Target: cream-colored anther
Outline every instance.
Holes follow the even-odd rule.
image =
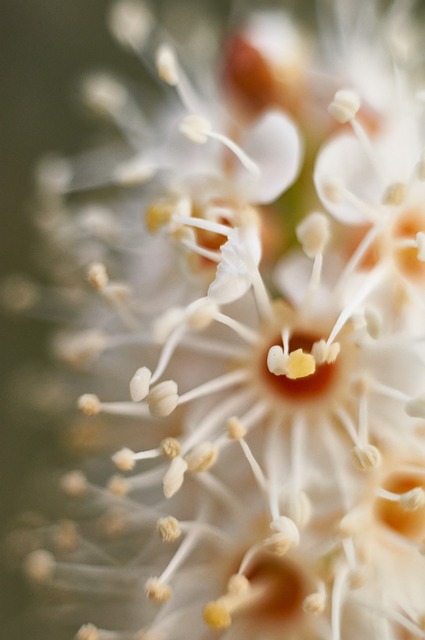
[[[179,81],[178,63],[174,52],[170,46],[163,44],[158,49],[156,53],[156,66],[159,77],[170,86],[176,86]]]
[[[135,466],[135,452],[128,448],[123,448],[112,456],[112,460],[117,468],[121,471],[127,472],[133,470]]]
[[[165,417],[171,414],[177,406],[179,398],[178,393],[178,388],[176,382],[171,380],[167,380],[160,383],[151,389],[147,397],[147,400],[151,414],[155,417]]]
[[[107,339],[105,335],[99,331],[93,330],[87,331],[75,334],[61,334],[55,339],[53,347],[56,356],[67,363],[72,366],[83,366],[97,359],[104,349],[107,343]]]
[[[148,231],[153,234],[157,233],[160,229],[169,224],[176,207],[176,203],[172,200],[162,200],[153,204],[146,210],[145,219],[146,226]]]
[[[217,446],[210,442],[204,442],[197,445],[186,454],[185,459],[187,463],[189,471],[196,473],[203,472],[209,469],[216,462],[218,454]]]
[[[184,475],[188,467],[187,462],[179,456],[173,458],[168,469],[163,478],[163,490],[165,498],[171,498],[182,486],[184,479]]]
[[[90,623],[89,624],[85,624],[80,627],[75,636],[75,640],[100,640],[100,633],[97,627]]]
[[[425,394],[420,396],[419,396],[410,400],[406,403],[405,408],[407,415],[417,418],[425,418]]]
[[[95,290],[100,291],[104,290],[109,283],[109,279],[106,270],[105,266],[101,263],[93,263],[88,267],[87,272],[87,279],[89,283]]]
[[[161,443],[161,449],[164,456],[170,459],[172,459],[180,455],[181,451],[181,446],[177,438],[169,437],[164,439]]]
[[[329,104],[328,109],[329,114],[339,123],[344,124],[354,119],[361,106],[361,101],[359,96],[355,91],[348,89],[344,89],[336,92],[333,101]]]
[[[111,6],[108,18],[108,25],[112,34],[121,45],[139,51],[143,49],[150,34],[154,23],[152,15],[145,4],[139,0],[119,0]]]
[[[286,366],[285,375],[290,379],[298,379],[310,376],[315,373],[316,365],[314,357],[311,354],[305,353],[301,349],[297,349],[289,354]]]
[[[211,124],[206,118],[195,114],[187,116],[181,121],[180,128],[181,133],[187,137],[190,141],[201,145],[207,143],[210,134],[212,129]]]
[[[130,382],[130,395],[133,402],[139,402],[143,400],[149,393],[150,383],[152,375],[151,371],[146,367],[142,367],[137,369]]]
[[[357,469],[361,471],[367,471],[376,468],[381,464],[382,458],[380,451],[374,445],[368,444],[363,447],[355,446],[352,451],[352,455],[354,464]]]
[[[407,185],[404,183],[393,183],[387,187],[383,197],[383,204],[393,206],[400,206],[404,201],[406,197],[407,191]]]
[[[227,435],[230,440],[235,440],[237,441],[245,437],[247,431],[242,422],[236,417],[234,416],[229,418],[226,422],[226,429]]]
[[[285,501],[286,511],[289,518],[295,523],[298,528],[304,528],[310,519],[312,509],[310,500],[304,491],[294,492],[289,493]]]
[[[311,353],[317,365],[325,364],[328,354],[328,347],[325,340],[322,339],[312,344]]]
[[[126,88],[112,76],[105,73],[92,74],[84,78],[82,85],[82,98],[87,106],[96,113],[103,115],[115,114],[122,110],[128,100],[128,96]]]
[[[309,258],[313,258],[319,254],[323,253],[330,239],[330,224],[328,219],[323,213],[315,212],[310,214],[297,226],[296,231],[297,238],[302,246],[304,252]]]
[[[172,516],[168,516],[159,519],[157,523],[157,529],[161,537],[164,542],[171,543],[175,541],[180,537],[182,532],[178,520]]]
[[[304,599],[302,607],[305,613],[316,615],[320,615],[324,612],[326,605],[326,597],[324,593],[316,592],[309,595]]]
[[[39,549],[31,552],[24,560],[24,570],[27,577],[37,584],[43,584],[47,583],[52,579],[56,565],[54,557],[48,550]]]
[[[416,487],[411,490],[400,495],[399,502],[402,507],[407,511],[415,511],[425,506],[425,490],[421,487]]]
[[[153,178],[157,170],[157,166],[155,164],[143,157],[137,157],[117,166],[112,174],[113,181],[123,186],[136,186],[141,185]]]
[[[94,394],[83,394],[78,400],[77,404],[79,409],[84,415],[89,416],[93,416],[99,414],[101,410],[101,404],[99,398]]]
[[[67,473],[62,476],[59,481],[59,486],[68,496],[73,497],[81,497],[86,493],[88,488],[88,484],[86,476],[80,470],[76,470]]]
[[[270,372],[271,373],[277,376],[284,375],[286,374],[286,368],[288,360],[288,355],[283,353],[283,348],[279,345],[274,345],[268,350],[267,361],[267,367]]]
[[[425,262],[425,232],[420,231],[416,234],[415,238],[418,250],[417,255],[417,259],[421,262]]]
[[[158,603],[162,603],[167,602],[171,598],[172,594],[172,590],[171,586],[163,582],[160,578],[156,577],[151,577],[146,581],[145,585],[145,589],[147,597],[153,600]]]
[[[300,539],[299,531],[295,523],[289,518],[289,517],[281,516],[270,523],[270,528],[277,532],[263,541],[266,548],[279,556],[282,556],[286,554],[293,548],[299,545]]]
[[[383,321],[381,313],[376,309],[372,307],[366,307],[364,314],[364,317],[366,325],[366,329],[369,335],[375,340],[379,338],[382,332],[382,327]]]
[[[120,496],[124,496],[128,494],[130,486],[127,479],[120,475],[116,474],[109,479],[107,484],[107,488],[113,495]]]

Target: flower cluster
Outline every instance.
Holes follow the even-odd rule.
[[[214,76],[183,62],[178,46],[155,21],[151,10],[136,0],[115,0],[109,15],[110,30],[121,44],[140,57],[166,89],[166,105],[148,120],[127,85],[104,73],[84,77],[81,94],[87,106],[116,125],[122,140],[73,160],[50,159],[40,164],[38,217],[61,292],[60,308],[70,319],[54,340],[54,354],[75,373],[55,372],[78,397],[79,416],[62,406],[70,421],[64,436],[69,448],[86,454],[81,470],[69,470],[57,480],[63,509],[61,520],[26,523],[24,569],[42,603],[55,602],[56,613],[77,640],[289,639],[296,640],[411,640],[425,637],[425,295],[425,146],[418,70],[402,56],[416,36],[414,26],[397,5],[377,19],[375,3],[317,3],[321,33],[311,34],[282,10],[248,13],[227,33]],[[7,291],[10,302],[42,310],[50,293],[14,280]]]

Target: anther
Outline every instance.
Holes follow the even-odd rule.
[[[161,579],[157,577],[151,577],[146,581],[145,586],[146,593],[147,597],[161,604],[168,601],[172,595],[172,590],[171,586],[161,581]]]
[[[185,457],[188,466],[188,470],[195,473],[203,472],[209,469],[214,464],[217,459],[218,452],[216,446],[209,442],[204,442],[194,447]]]
[[[89,416],[93,416],[99,414],[101,410],[101,404],[99,399],[97,395],[93,394],[83,394],[78,400],[78,408],[84,415]]]
[[[85,494],[88,488],[88,484],[86,476],[79,470],[75,470],[67,473],[62,476],[59,481],[60,488],[70,497],[80,497]]]
[[[274,345],[269,349],[267,357],[267,365],[269,372],[277,376],[285,375],[288,361],[288,355],[283,352],[283,348],[279,345]]]
[[[296,233],[298,239],[302,246],[304,253],[310,258],[314,258],[319,254],[323,253],[330,238],[330,226],[328,218],[323,213],[315,212],[307,216],[302,223],[297,226]]]
[[[325,364],[331,364],[335,362],[340,352],[340,345],[338,342],[334,342],[328,345],[324,339],[322,339],[312,344],[311,353],[317,365]]]
[[[76,550],[79,542],[78,530],[76,524],[70,520],[62,520],[56,527],[52,537],[56,549],[61,552],[71,552]]]
[[[113,495],[120,496],[124,496],[128,494],[130,487],[129,483],[128,483],[127,479],[120,475],[116,474],[109,479],[107,484],[107,488]]]
[[[404,183],[392,183],[386,190],[383,197],[383,204],[393,206],[400,206],[404,201],[406,197],[407,191],[407,185]]]
[[[326,605],[326,597],[324,593],[316,592],[309,595],[304,599],[302,607],[305,613],[316,615],[320,615],[324,612]]]
[[[182,532],[178,520],[172,516],[168,516],[159,519],[157,523],[157,529],[161,537],[164,542],[171,543],[175,541],[180,537]]]
[[[123,448],[112,456],[112,460],[117,468],[122,471],[128,472],[134,469],[135,465],[135,452],[128,448]]]
[[[170,459],[172,459],[180,455],[181,451],[181,446],[178,440],[172,437],[169,437],[164,439],[161,443],[161,449],[164,456]]]
[[[218,312],[218,306],[213,302],[207,299],[202,302],[202,304],[196,307],[193,311],[191,310],[188,316],[188,323],[191,328],[197,330],[202,330],[208,327],[214,319]]]
[[[415,511],[425,506],[425,490],[421,487],[416,487],[411,490],[400,495],[399,502],[402,507],[407,511]]]
[[[100,291],[104,290],[109,283],[109,279],[104,265],[100,263],[93,263],[88,267],[87,274],[87,279],[89,283],[95,290]]]
[[[140,402],[148,395],[152,373],[146,366],[141,368],[137,369],[130,382],[130,393],[131,399],[135,402]]]
[[[354,464],[357,469],[361,471],[367,471],[371,469],[377,468],[381,463],[382,457],[380,451],[374,446],[370,444],[365,445],[367,446],[361,447],[355,446],[352,451],[353,459]]]
[[[382,326],[383,322],[382,317],[380,313],[377,309],[370,307],[366,307],[364,314],[364,318],[366,323],[366,329],[371,338],[375,339],[375,340],[379,338],[382,332]]]
[[[123,109],[128,99],[127,89],[112,76],[105,73],[98,73],[89,75],[83,79],[82,88],[82,97],[86,105],[96,113],[103,115],[114,115]]]
[[[361,106],[361,102],[360,98],[356,92],[348,89],[336,91],[333,101],[329,104],[328,109],[329,114],[340,124],[344,124],[354,119]]]
[[[226,429],[227,435],[230,440],[234,440],[238,441],[245,437],[246,433],[247,433],[246,429],[241,421],[236,417],[234,416],[229,418],[226,422]]]
[[[311,375],[315,373],[316,365],[314,358],[311,354],[304,353],[301,349],[297,349],[289,354],[285,372],[286,376],[290,379],[300,379]]]
[[[145,215],[145,223],[148,231],[153,234],[157,233],[162,228],[170,223],[173,214],[176,208],[176,202],[170,200],[156,202],[148,208]]]
[[[300,541],[300,536],[299,531],[295,523],[289,518],[289,517],[281,516],[270,523],[270,529],[277,531],[273,535],[267,538],[263,541],[266,548],[280,557],[285,555],[294,547],[298,546]]]
[[[425,418],[425,395],[421,395],[408,401],[405,406],[405,408],[407,415],[417,418]]]
[[[156,66],[159,77],[170,86],[175,86],[178,84],[179,80],[178,64],[174,53],[170,46],[163,44],[158,49],[156,55]]]
[[[206,144],[212,129],[211,124],[205,117],[193,114],[185,117],[180,124],[180,130],[188,139],[196,144]]]
[[[120,0],[112,5],[109,15],[108,24],[110,30],[112,34],[121,45],[139,51],[143,49],[145,45],[153,26],[153,18],[146,5],[139,0]]]
[[[184,475],[188,468],[187,462],[179,456],[173,458],[169,467],[163,478],[163,490],[165,498],[171,498],[182,486],[184,479]]]
[[[177,406],[179,398],[178,393],[178,388],[176,382],[171,380],[168,380],[160,383],[151,389],[151,390],[147,397],[147,401],[152,415],[156,417],[164,417],[170,415]]]
[[[25,558],[24,565],[24,570],[28,578],[29,578],[34,582],[38,584],[46,584],[52,579],[56,565],[56,562],[53,555],[46,550],[39,549],[34,551],[33,551]]]
[[[90,623],[82,625],[75,635],[74,640],[100,640],[100,634],[98,628]]]

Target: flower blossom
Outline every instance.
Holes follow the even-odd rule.
[[[425,637],[424,581],[425,501],[425,361],[422,300],[425,227],[423,223],[423,144],[416,100],[404,67],[397,67],[403,108],[390,102],[394,81],[386,38],[381,38],[369,77],[358,76],[358,63],[371,48],[355,28],[366,24],[370,9],[332,4],[339,30],[327,51],[343,49],[347,58],[312,54],[317,44],[285,13],[252,13],[228,36],[214,91],[185,65],[178,46],[156,22],[152,11],[135,0],[116,0],[109,15],[109,27],[119,43],[141,59],[173,98],[152,118],[152,128],[126,85],[107,75],[87,76],[82,88],[87,105],[117,125],[123,143],[75,159],[40,163],[38,170],[38,220],[47,237],[48,256],[63,263],[55,275],[62,298],[52,308],[69,318],[52,343],[54,353],[74,371],[54,370],[74,398],[77,411],[61,409],[72,426],[65,431],[87,456],[56,476],[53,515],[23,518],[8,540],[38,598],[51,635],[57,633],[46,605],[54,601],[57,618],[75,640],[133,640],[234,639],[411,640]],[[291,250],[276,256],[267,241],[267,206],[284,219],[293,237]],[[52,299],[52,291],[35,286],[21,289],[21,304],[36,310]],[[396,6],[384,25],[401,16]]]

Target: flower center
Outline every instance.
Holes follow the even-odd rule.
[[[271,346],[279,342],[279,337],[269,344],[262,359],[262,376],[273,393],[285,399],[289,399],[294,402],[303,402],[315,399],[326,394],[332,386],[335,380],[339,365],[338,361],[331,364],[318,364],[313,374],[303,377],[292,379],[283,375],[277,376],[270,372],[267,366],[267,354]],[[296,332],[291,337],[289,341],[289,351],[292,352],[301,349],[306,353],[310,353],[314,343],[320,340],[321,336],[315,336]]]
[[[415,542],[419,542],[425,537],[425,507],[421,507],[411,510],[406,509],[400,502],[390,501],[380,498],[378,498],[375,508],[375,514],[378,520],[387,527],[396,533]],[[386,481],[382,485],[385,490],[395,494],[401,495],[420,487],[425,488],[425,481],[423,476],[419,474],[406,472],[403,472],[390,475]]]
[[[250,609],[249,614],[256,618],[264,618],[269,620],[289,622],[300,614],[303,602],[308,593],[306,582],[296,565],[285,559],[277,558],[271,554],[264,552],[257,555],[244,573],[254,588],[258,583],[267,585],[263,595]]]
[[[414,247],[395,247],[394,258],[398,268],[405,277],[414,279],[425,278],[425,263],[418,260],[418,250]],[[393,237],[395,241],[406,239],[414,239],[418,232],[424,231],[425,227],[425,215],[423,211],[411,209],[403,212],[396,224],[393,231]]]

